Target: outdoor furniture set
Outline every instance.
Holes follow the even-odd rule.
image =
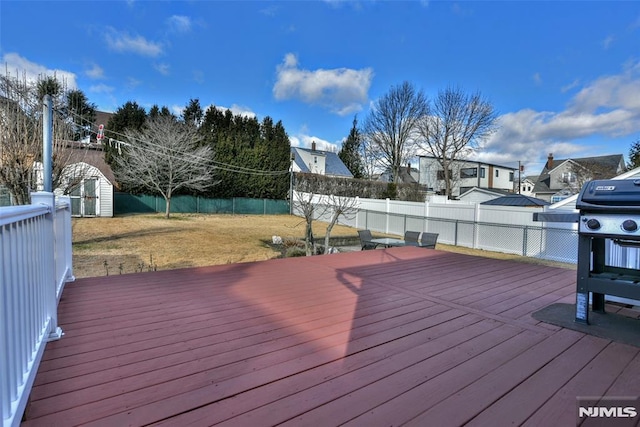
[[[434,249],[437,243],[438,233],[421,232],[411,231],[405,231],[404,239],[386,238],[373,238],[370,230],[366,229],[367,230],[359,230],[358,232],[361,243],[362,250],[376,249],[379,245],[387,248],[391,247],[412,246]]]

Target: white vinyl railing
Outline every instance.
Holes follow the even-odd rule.
[[[69,198],[59,198],[57,204],[52,193],[39,192],[32,194],[32,205],[0,208],[0,416],[4,427],[19,425],[47,342],[62,337],[62,332],[57,323],[57,305],[65,283],[73,280],[71,250],[71,207]]]

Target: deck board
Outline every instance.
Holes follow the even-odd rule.
[[[526,423],[537,425],[559,420],[575,422],[577,395],[640,395],[640,384],[634,380],[640,373],[640,349],[536,321],[530,313],[552,303],[574,299],[576,271],[409,247],[332,255],[84,279],[68,284],[61,299],[59,321],[66,336],[47,345],[32,392],[24,426],[205,425],[403,425],[437,425]],[[635,316],[635,311],[618,306],[619,310]]]

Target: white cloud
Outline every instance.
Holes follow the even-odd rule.
[[[164,63],[157,63],[159,64],[154,64],[154,69],[164,76],[168,76],[170,73],[170,67],[168,64]]]
[[[578,79],[576,79],[570,83],[566,85],[561,88],[561,92],[564,93],[569,91],[579,86],[580,82],[580,80]]]
[[[99,85],[94,85],[90,86],[89,91],[95,93],[104,93],[108,94],[113,93],[115,89],[114,87],[103,84],[97,84]]]
[[[315,136],[308,135],[301,133],[289,137],[291,146],[305,148],[311,148],[312,142],[316,142],[316,148],[325,151],[338,152],[340,148],[339,144],[332,143]]]
[[[185,33],[190,31],[192,27],[191,19],[186,16],[174,15],[167,19],[170,30],[174,32],[181,33]]]
[[[479,156],[484,161],[524,161],[538,163],[550,153],[557,157],[589,155],[585,146],[581,144],[581,140],[595,136],[601,136],[604,140],[633,135],[640,131],[640,63],[634,63],[624,68],[621,74],[601,77],[583,86],[575,96],[569,101],[566,109],[560,112],[538,111],[527,109],[503,115],[499,118],[500,130],[488,140],[484,151]]]
[[[34,82],[45,77],[55,77],[61,83],[62,87],[69,90],[77,88],[76,74],[71,72],[58,69],[51,69],[43,65],[32,62],[16,53],[8,53],[3,55],[2,60],[3,67],[10,76],[21,78],[25,77],[28,82]]]
[[[230,110],[234,115],[238,115],[243,116],[248,118],[252,118],[257,117],[257,114],[250,109],[249,107],[237,105],[238,104],[232,104],[231,107],[227,107],[213,104],[209,104],[209,105],[203,108],[203,112],[206,112],[209,108],[214,107],[222,111]]]
[[[86,70],[85,73],[89,78],[94,79],[100,79],[104,78],[104,70],[98,65],[94,63],[95,64],[91,64],[91,68]]]
[[[163,49],[162,44],[146,40],[143,36],[132,36],[125,32],[119,31],[108,26],[105,33],[105,38],[108,48],[116,52],[123,53],[133,53],[150,57],[157,57],[163,53]]]
[[[310,70],[299,69],[297,57],[290,53],[285,56],[282,64],[277,67],[277,80],[273,88],[273,94],[277,100],[297,99],[310,104],[319,105],[339,115],[346,115],[362,110],[362,105],[368,98],[368,93],[373,77],[373,70],[369,68],[358,70],[344,68],[325,70],[326,69]]]
[[[609,48],[613,43],[615,41],[615,37],[612,35],[608,35],[601,43],[602,45],[605,50],[609,49]]]
[[[540,85],[543,83],[542,80],[540,73],[536,72],[533,76],[533,80],[536,85]]]

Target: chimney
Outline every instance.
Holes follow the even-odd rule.
[[[312,141],[311,145],[311,149],[312,151],[316,151],[316,145],[315,141]]]
[[[549,170],[553,169],[553,153],[549,153],[548,155],[547,164],[547,169]]]

